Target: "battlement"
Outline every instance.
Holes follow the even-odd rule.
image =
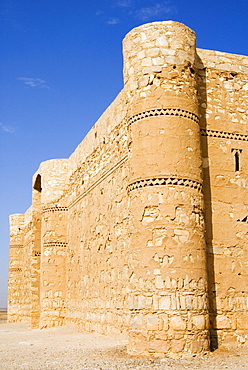
[[[247,346],[248,330],[247,320],[248,298],[247,278],[248,255],[247,232],[248,206],[247,184],[248,178],[248,133],[247,129],[248,77],[248,57],[207,50],[196,49],[195,32],[179,22],[167,21],[146,24],[131,30],[123,40],[124,68],[124,88],[68,159],[55,159],[41,163],[33,178],[32,204],[25,215],[11,215],[10,220],[11,231],[10,252],[8,321],[28,321],[33,329],[67,324],[104,334],[126,332],[129,337],[128,351],[132,354],[160,357],[172,354],[176,356],[203,353],[219,346]]]

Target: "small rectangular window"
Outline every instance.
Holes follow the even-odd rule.
[[[234,166],[235,172],[239,172],[240,170],[240,156],[242,152],[242,150],[240,149],[232,149],[231,151],[234,155]]]

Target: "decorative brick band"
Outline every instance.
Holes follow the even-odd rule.
[[[12,272],[22,272],[22,268],[10,268],[9,270]]]
[[[186,118],[192,120],[197,123],[199,122],[199,119],[197,115],[189,111],[184,110],[177,108],[155,108],[157,109],[153,109],[142,112],[130,117],[128,123],[131,124],[135,122],[148,117],[159,116],[176,116]]]
[[[236,133],[225,132],[221,131],[217,131],[204,129],[200,129],[201,135],[204,136],[215,137],[220,138],[224,138],[228,139],[244,141],[248,141],[248,135]]]
[[[46,247],[67,247],[68,243],[66,242],[47,242],[49,243],[44,243],[43,245],[44,249]]]
[[[34,256],[37,257],[41,256],[41,252],[34,252]]]
[[[198,191],[202,191],[202,184],[196,181],[187,179],[182,179],[171,177],[160,177],[158,178],[144,179],[136,181],[128,185],[127,190],[130,191],[141,188],[149,186],[183,186],[195,189]]]
[[[68,211],[68,208],[66,207],[61,207],[55,206],[53,207],[43,208],[42,212],[44,213],[49,212],[59,212]]]

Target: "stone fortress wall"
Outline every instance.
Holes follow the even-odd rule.
[[[195,48],[195,33],[178,22],[167,21],[147,24],[133,29],[123,40],[124,60],[124,88],[69,158],[43,162],[34,176],[32,205],[25,215],[10,215],[10,254],[8,318],[9,322],[26,321],[35,329],[67,324],[76,326],[84,330],[105,333],[128,333],[130,354],[161,356],[169,354],[201,353],[222,346],[240,346],[248,344],[248,198],[246,189],[248,172],[247,147],[248,57]]]

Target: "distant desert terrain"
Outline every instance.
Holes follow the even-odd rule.
[[[5,309],[1,309],[0,307],[0,323],[3,323],[7,321],[7,310]]]

